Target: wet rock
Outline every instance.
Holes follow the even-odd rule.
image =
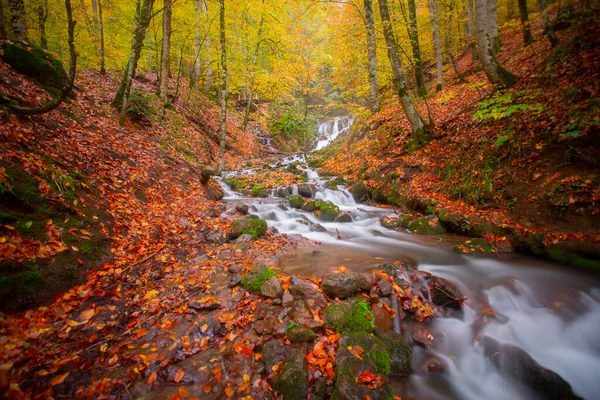
[[[303,300],[306,305],[311,309],[319,310],[328,305],[328,301],[324,294],[319,291],[316,285],[309,281],[299,281],[302,283],[294,284],[289,288],[291,294]],[[292,283],[294,283],[294,278],[292,278]]]
[[[386,235],[380,231],[378,230],[373,230],[372,232],[373,236],[378,237],[386,237]]]
[[[291,293],[287,290],[285,290],[282,296],[282,303],[283,307],[287,307],[291,306],[294,302],[294,298]]]
[[[316,193],[316,187],[312,184],[299,184],[298,187],[298,194],[303,197],[306,198],[313,198]]]
[[[453,249],[456,252],[460,254],[474,254],[478,255],[495,254],[495,251],[491,245],[487,240],[478,238],[473,238],[466,241],[462,244],[454,246]]]
[[[347,273],[330,273],[323,277],[321,284],[321,287],[327,296],[334,298],[345,299],[354,295],[359,291],[359,280],[356,274],[352,273]]]
[[[485,354],[500,371],[536,391],[542,395],[544,399],[581,399],[574,394],[569,383],[565,381],[562,377],[553,371],[542,366],[536,361],[526,352],[522,349],[516,346],[508,344],[501,344],[493,338],[485,336],[482,341]]]
[[[360,332],[370,333],[374,328],[374,317],[369,306],[365,301],[359,300],[354,300],[350,299],[342,302],[333,303],[326,307],[323,313],[323,320],[326,328],[342,333],[345,332],[349,333]]]
[[[304,199],[302,196],[296,195],[291,195],[293,196],[288,196],[287,199],[288,200],[291,207],[297,209],[301,209],[304,205]]]
[[[445,367],[444,363],[440,359],[433,357],[432,357],[425,360],[419,369],[419,372],[424,374],[431,373],[443,373],[445,369]]]
[[[399,217],[394,215],[395,216],[388,216],[380,217],[380,225],[388,229],[394,230],[398,230],[399,227],[400,229],[401,220]]]
[[[404,275],[408,280],[408,281],[412,283],[416,283],[423,282],[430,279],[433,275],[430,273],[426,271],[404,271]]]
[[[413,331],[412,335],[412,339],[414,343],[426,349],[433,349],[437,346],[438,340],[437,335],[438,337],[438,332],[431,332],[430,330],[417,328]]]
[[[197,325],[195,325],[190,335],[193,339],[201,339],[205,337],[210,337],[208,338],[217,337],[222,337],[226,332],[226,330],[220,322],[216,319],[210,319],[205,322],[201,322]]]
[[[365,291],[370,291],[375,285],[378,279],[378,276],[370,272],[361,272],[363,273],[358,273],[357,277],[360,290]]]
[[[262,295],[273,299],[281,297],[283,293],[283,289],[279,280],[276,276],[272,276],[272,277],[265,281],[261,286],[260,290]]]
[[[372,312],[375,319],[375,327],[383,331],[392,331],[392,319],[389,313],[382,304],[375,304],[372,308]]]
[[[291,352],[291,348],[283,343],[281,340],[273,339],[264,344],[262,351],[263,359],[265,363],[266,369],[269,374],[273,372],[272,367],[278,363],[282,362],[288,358]]]
[[[368,190],[367,186],[362,182],[364,181],[356,181],[349,189],[349,190],[353,197],[355,201],[359,203],[365,201],[367,198],[368,194]]]
[[[393,396],[392,389],[387,380],[391,366],[391,357],[386,347],[382,341],[372,335],[366,334],[353,334],[351,335],[345,335],[340,339],[340,343],[336,357],[335,388],[331,398],[348,400],[361,399],[388,399]],[[385,382],[382,387],[375,389],[369,389],[367,385],[362,385],[357,383],[357,378],[365,371],[370,371],[378,375],[383,376]],[[359,358],[355,356],[357,349],[363,349]]]
[[[308,389],[306,381],[306,362],[304,352],[300,349],[296,349],[285,362],[279,373],[273,380],[273,388],[283,395],[283,399],[306,399]]]
[[[453,308],[458,310],[462,309],[462,303],[463,295],[460,289],[453,283],[443,278],[435,276],[432,276],[429,280],[429,284],[431,299],[434,304],[443,307]]]
[[[259,320],[255,322],[254,323],[252,327],[254,330],[258,335],[262,335],[264,331],[264,322],[263,320]]]
[[[238,237],[235,241],[235,243],[239,245],[243,245],[246,243],[248,243],[254,241],[255,237],[250,234],[242,234],[242,235]]]
[[[188,307],[197,311],[203,312],[204,311],[209,311],[221,308],[221,306],[220,302],[216,301],[211,301],[203,302],[205,301],[192,300],[188,305]]]
[[[275,276],[274,272],[269,268],[263,265],[260,265],[255,267],[245,275],[242,279],[241,283],[244,288],[252,293],[259,294],[261,290],[263,283]]]
[[[391,295],[393,291],[393,289],[392,285],[388,280],[384,279],[380,279],[377,283],[377,292],[379,296],[383,297],[387,297]]]
[[[311,227],[311,231],[320,232],[327,232],[327,229],[320,224],[316,223],[318,224],[312,224]]]
[[[210,200],[217,201],[221,200],[224,196],[224,192],[220,186],[219,187],[211,185],[208,185],[204,187],[206,197]]]
[[[353,218],[350,212],[342,212],[334,218],[334,222],[341,223],[348,223],[353,221]]]
[[[228,267],[228,274],[233,275],[240,274],[242,273],[244,268],[242,265],[238,264],[234,264]]]
[[[289,208],[282,204],[279,204],[277,207],[283,211],[289,211]]]
[[[272,255],[260,255],[255,258],[252,262],[253,266],[257,267],[258,266],[265,266],[269,268],[277,268],[279,267],[281,262],[279,258],[279,257]]]
[[[425,217],[413,219],[410,223],[408,229],[412,232],[419,234],[436,235],[446,233],[446,229],[440,224],[437,216],[433,215],[430,215]]]
[[[230,234],[230,239],[234,240],[244,234],[249,234],[255,239],[265,234],[267,229],[267,225],[265,221],[259,218],[251,218],[247,216],[247,217],[233,222],[232,225]]]
[[[264,325],[264,332],[265,334],[269,334],[273,333],[276,329],[277,321],[274,315],[268,315],[263,319]]]
[[[276,193],[278,197],[282,198],[286,198],[290,196],[291,194],[288,190],[288,189],[284,187],[279,187],[281,188],[278,188]]]
[[[374,334],[384,343],[390,354],[391,358],[390,373],[396,376],[408,376],[412,371],[412,352],[411,347],[407,340],[400,334],[393,331],[383,332],[377,329]]]
[[[312,330],[297,323],[293,323],[287,328],[286,333],[287,337],[291,343],[300,343],[309,342],[315,339],[315,334]]]
[[[339,207],[331,202],[322,200],[311,200],[304,203],[302,208],[304,211],[311,212],[318,218],[323,221],[332,222],[339,213]]]
[[[248,214],[249,206],[245,204],[240,203],[235,206],[236,211],[240,212],[240,213],[245,215]]]
[[[223,232],[219,232],[221,233],[216,233],[210,234],[207,238],[208,241],[220,245],[227,243],[227,242],[229,238],[227,234]]]

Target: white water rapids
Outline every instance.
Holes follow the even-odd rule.
[[[426,236],[386,229],[379,224],[379,216],[390,214],[392,210],[357,204],[351,194],[343,188],[335,190],[325,188],[326,182],[317,172],[307,166],[302,155],[294,155],[282,160],[283,167],[299,160],[309,180],[316,188],[315,198],[330,201],[352,214],[354,221],[347,223],[323,222],[310,213],[291,208],[285,199],[273,197],[262,199],[243,197],[222,183],[228,203],[248,203],[251,212],[266,220],[269,226],[281,233],[302,236],[322,243],[283,261],[283,273],[321,276],[334,266],[343,265],[355,271],[367,270],[377,263],[390,262],[401,259],[414,261],[420,270],[427,271],[456,283],[467,298],[462,317],[437,318],[426,326],[435,332],[440,345],[436,350],[426,350],[413,346],[413,365],[417,372],[424,359],[434,356],[445,362],[444,372],[423,374],[416,372],[406,381],[398,380],[393,382],[398,395],[405,399],[533,399],[543,398],[515,380],[502,374],[484,354],[479,338],[490,336],[499,342],[518,346],[544,367],[553,370],[569,383],[576,394],[586,399],[600,398],[600,280],[594,276],[531,258],[513,255],[489,258],[460,255],[451,250],[451,245],[465,239],[454,235]],[[320,136],[316,149],[324,148],[340,134],[351,128],[353,118],[341,117],[320,125],[318,131]],[[486,306],[501,318],[493,319],[478,330],[476,324]],[[253,169],[228,174],[252,174]],[[324,228],[324,232],[314,231],[316,223]]]

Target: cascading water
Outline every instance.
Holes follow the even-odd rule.
[[[379,217],[390,214],[390,210],[357,204],[351,194],[340,185],[337,190],[330,189],[317,172],[307,166],[303,155],[293,155],[281,161],[284,166],[298,161],[317,191],[313,198],[330,201],[352,215],[352,222],[324,222],[311,213],[291,208],[285,199],[274,198],[260,199],[243,198],[222,183],[229,201],[249,204],[252,213],[266,220],[269,226],[281,233],[300,235],[321,243],[282,260],[282,270],[287,273],[322,276],[333,266],[343,265],[356,271],[367,270],[376,264],[404,259],[414,261],[420,270],[430,272],[456,283],[467,298],[462,316],[438,318],[428,325],[441,345],[429,351],[413,346],[413,364],[416,371],[407,382],[401,379],[393,382],[398,392],[412,399],[536,399],[541,397],[514,379],[502,374],[485,353],[482,342],[485,336],[504,344],[512,344],[523,350],[544,367],[553,370],[569,383],[576,394],[587,399],[597,398],[600,391],[600,340],[597,332],[600,327],[600,279],[535,259],[507,254],[493,259],[459,255],[451,250],[451,246],[466,239],[451,235],[433,236],[425,236],[385,229],[379,222]],[[319,125],[317,150],[323,148],[352,126],[353,117],[340,117]],[[420,365],[431,356],[444,362],[444,371],[440,373],[419,373]],[[298,187],[291,187],[291,192],[298,195]]]

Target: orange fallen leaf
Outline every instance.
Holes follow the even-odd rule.
[[[183,378],[185,374],[186,373],[182,370],[184,369],[179,369],[174,376],[174,381],[177,383],[179,383]]]
[[[147,381],[148,384],[151,385],[152,385],[155,380],[156,380],[157,376],[156,372],[152,372]]]
[[[50,383],[50,386],[55,386],[61,384],[67,377],[70,373],[70,371],[60,375],[54,377]]]

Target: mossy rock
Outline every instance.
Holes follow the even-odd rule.
[[[474,238],[469,240],[468,240],[463,244],[454,246],[454,250],[458,253],[465,254],[477,254],[481,255],[488,254],[493,254],[496,252],[491,245],[487,240],[479,238]]]
[[[241,283],[243,287],[247,290],[252,293],[259,294],[261,290],[263,283],[276,275],[271,269],[265,266],[261,265],[254,268],[245,275],[242,279]]]
[[[390,399],[394,396],[392,389],[387,380],[391,367],[391,355],[383,342],[372,334],[356,334],[344,335],[340,340],[336,360],[335,387],[331,399],[361,399],[365,398],[378,399]],[[370,389],[365,385],[359,385],[355,380],[365,371],[369,371],[377,375],[383,376],[386,381],[380,389]],[[360,358],[355,355],[359,354]]]
[[[18,72],[34,79],[42,85],[50,88],[63,89],[69,82],[68,77],[63,67],[61,62],[48,52],[35,45],[28,45],[6,41],[3,45],[3,52],[2,59]]]
[[[300,349],[296,349],[291,355],[283,364],[279,374],[273,379],[273,388],[283,395],[283,399],[285,400],[306,399],[308,388],[306,381],[306,362],[304,352]]]
[[[315,333],[310,329],[296,323],[291,323],[286,330],[287,337],[291,343],[301,343],[313,341],[315,337]]]
[[[254,186],[251,191],[252,198],[253,197],[265,198],[269,196],[266,190],[266,189],[261,186]]]
[[[411,222],[416,219],[416,216],[415,216],[411,214],[403,214],[400,219],[400,226],[405,229],[408,229]]]
[[[338,216],[339,212],[339,207],[331,202],[330,201],[316,200],[312,200],[305,203],[302,209],[308,212],[312,212],[320,219],[324,221],[332,222]]]
[[[547,246],[545,250],[545,255],[551,260],[563,264],[572,266],[578,268],[594,271],[600,271],[600,245],[589,242],[568,241],[564,241]]]
[[[241,189],[246,187],[246,183],[240,180],[233,178],[224,178],[223,181],[224,182],[229,185],[231,189],[235,191],[239,191]]]
[[[246,217],[244,218],[233,222],[230,234],[230,239],[234,240],[244,234],[249,234],[255,239],[265,234],[267,230],[267,224],[265,220],[258,218],[250,218]]]
[[[366,185],[365,185],[363,181],[357,181],[351,186],[349,190],[356,202],[362,202],[368,199],[368,189]]]
[[[375,336],[383,342],[387,349],[390,355],[390,374],[398,376],[408,376],[412,371],[412,350],[410,345],[404,337],[398,333],[393,331],[384,332],[376,328],[375,332]]]
[[[298,209],[302,209],[304,205],[304,199],[302,196],[296,195],[291,195],[293,196],[288,196],[287,199],[289,202],[291,207],[294,208]]]
[[[323,316],[325,327],[340,333],[369,333],[373,331],[375,319],[367,302],[355,299],[351,299],[337,303],[332,303],[324,309]]]
[[[437,216],[431,215],[424,217],[415,219],[411,221],[408,227],[410,231],[418,234],[435,235],[446,233],[446,229],[440,224]]]

